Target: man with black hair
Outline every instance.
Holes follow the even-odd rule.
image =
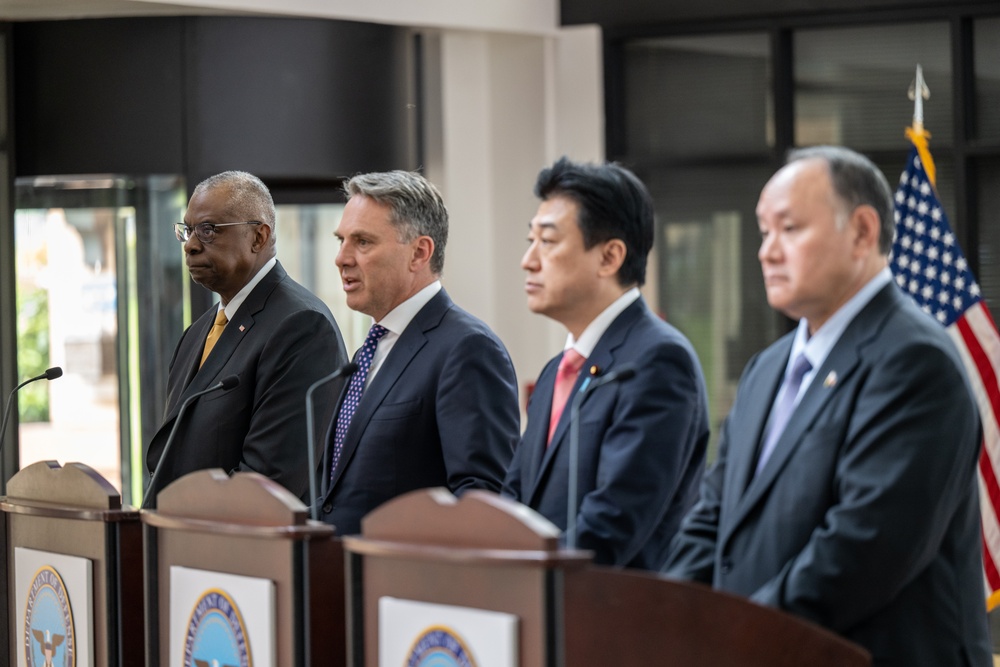
[[[647,257],[653,243],[654,218],[652,200],[642,183],[629,171],[615,164],[579,164],[564,158],[539,174],[534,193],[543,200],[529,225],[528,248],[522,260],[529,309],[561,323],[569,331],[565,350],[544,367],[528,406],[528,423],[505,480],[504,494],[531,507],[565,530],[567,526],[568,486],[571,478],[577,478],[577,547],[594,551],[596,563],[647,569],[659,568],[682,517],[694,501],[703,469],[709,432],[705,383],[696,354],[686,337],[651,312],[637,289],[644,283]],[[608,383],[585,394],[580,410],[578,467],[569,467],[571,398],[592,381],[628,366],[635,366],[635,376],[620,383]]]

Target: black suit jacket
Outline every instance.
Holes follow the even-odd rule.
[[[652,313],[641,298],[624,310],[609,327],[584,365],[573,392],[577,392],[594,365],[604,374],[631,363],[637,370],[635,377],[618,384],[608,384],[589,393],[580,405],[577,547],[594,550],[596,563],[658,570],[684,513],[693,505],[704,466],[709,431],[705,382],[695,352],[685,337]],[[533,508],[565,531],[568,517],[569,443],[570,402],[564,410],[550,445],[546,446],[556,371],[562,355],[553,358],[542,371],[528,406],[528,424],[505,480],[504,494]]]
[[[518,434],[520,421],[515,373],[507,351],[493,332],[483,323],[455,305],[443,289],[422,308],[404,330],[362,396],[348,429],[338,465],[331,482],[332,420],[327,432],[327,446],[322,473],[321,517],[342,535],[359,533],[362,517],[389,499],[409,491],[429,487],[446,487],[456,494],[472,488],[499,491]]]
[[[977,410],[958,354],[944,330],[889,283],[862,311],[845,331],[807,389],[764,468],[754,477],[758,444],[790,353],[792,334],[766,349],[747,365],[721,437],[719,459],[704,480],[698,504],[685,519],[665,571],[668,575],[705,582],[809,619],[861,644],[872,652],[875,665],[991,665],[984,596],[976,467],[981,441]]]
[[[169,367],[167,401],[164,421],[146,449],[146,465],[150,474],[159,464],[165,467],[155,487],[147,489],[147,507],[155,507],[155,495],[167,484],[192,471],[216,467],[228,471],[257,471],[282,484],[294,494],[306,500],[308,481],[304,393],[314,381],[334,371],[348,361],[340,331],[329,309],[317,297],[291,279],[279,263],[253,289],[224,330],[204,365],[198,368],[206,337],[218,310],[213,306],[185,331],[177,345]],[[218,391],[199,398],[187,409],[166,459],[160,459],[183,400],[234,373],[240,377],[240,385],[228,391]],[[342,381],[322,386],[313,395],[321,434]]]

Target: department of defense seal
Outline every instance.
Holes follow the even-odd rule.
[[[25,607],[25,633],[23,638],[27,667],[76,667],[76,658],[73,616],[70,601],[61,577],[56,570],[49,566],[43,566],[35,574],[30,585]]]
[[[405,667],[476,667],[476,663],[472,655],[458,634],[449,628],[442,626],[432,626],[423,631],[409,651]]]
[[[195,605],[188,624],[184,652],[184,667],[252,667],[251,653],[242,616],[234,601],[223,591],[218,589],[209,589],[202,594]]]

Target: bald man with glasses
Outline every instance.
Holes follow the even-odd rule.
[[[151,477],[143,507],[156,507],[156,495],[170,483],[188,473],[205,468],[221,468],[227,472],[256,471],[280,483],[298,497],[308,500],[307,431],[304,394],[310,385],[348,362],[341,332],[325,303],[289,277],[275,257],[275,209],[270,193],[258,178],[245,172],[228,171],[209,178],[194,188],[183,223],[175,224],[175,234],[182,244],[191,279],[219,296],[220,301],[183,332],[170,363],[164,421],[146,449],[146,468]],[[316,425],[321,428],[328,422],[342,383],[336,380],[317,389],[313,396]],[[188,398],[234,375],[240,379],[237,386],[215,391],[193,401],[177,423],[180,408]],[[175,423],[179,429],[167,452],[165,447]]]

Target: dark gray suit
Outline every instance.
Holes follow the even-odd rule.
[[[343,535],[359,533],[362,516],[388,500],[414,489],[442,486],[457,494],[469,489],[499,490],[520,430],[515,371],[503,344],[485,324],[455,305],[443,288],[422,308],[404,330],[362,396],[348,429],[334,479],[330,480],[333,422],[327,432],[327,448],[322,469],[321,517]]]
[[[146,450],[146,465],[151,474],[157,465],[166,466],[155,487],[146,491],[151,500],[167,484],[192,471],[217,467],[229,471],[256,471],[279,482],[297,496],[306,499],[308,484],[304,393],[313,382],[345,364],[348,358],[341,334],[328,308],[314,295],[291,279],[278,262],[250,293],[229,322],[203,367],[198,368],[206,337],[218,310],[213,306],[183,333],[170,363],[165,419]],[[241,381],[235,389],[206,394],[188,407],[166,460],[159,461],[183,400],[235,373]],[[332,382],[313,393],[321,435],[342,382]]]
[[[845,331],[807,389],[763,470],[754,478],[758,444],[790,353],[792,334],[755,356],[746,368],[721,437],[719,459],[703,481],[699,499],[674,542],[665,574],[707,583],[809,619],[871,650],[875,665],[991,665],[980,549],[980,526],[976,468],[981,442],[978,414],[959,356],[944,330],[889,283],[863,309]]]

